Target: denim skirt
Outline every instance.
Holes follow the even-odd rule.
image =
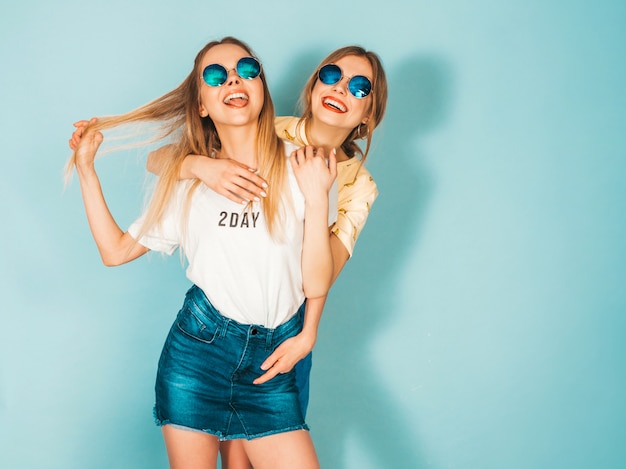
[[[251,439],[278,433],[309,428],[304,420],[296,382],[296,371],[278,375],[269,381],[260,385],[253,384],[253,380],[265,373],[260,367],[264,360],[285,340],[296,335],[303,329],[304,304],[291,319],[274,329],[239,323],[223,316],[214,308],[200,288],[194,285],[187,292],[183,306],[169,332],[160,357],[155,387],[156,399],[154,412],[157,425],[171,425],[215,435],[224,440],[244,438]]]

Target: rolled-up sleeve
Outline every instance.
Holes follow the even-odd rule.
[[[353,252],[356,242],[366,222],[372,206],[378,195],[376,183],[370,174],[364,167],[360,166],[357,175],[352,179],[345,181],[340,181],[338,193],[338,216],[336,221],[331,230],[340,240],[351,256]]]

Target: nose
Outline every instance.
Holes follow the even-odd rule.
[[[237,73],[235,68],[228,70],[228,76],[226,82],[226,84],[238,84],[239,82],[239,76]]]
[[[333,89],[341,93],[346,94],[347,92],[347,85],[349,81],[349,77],[342,76],[338,82],[333,85],[332,84]]]

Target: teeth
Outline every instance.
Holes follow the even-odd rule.
[[[229,102],[233,99],[239,98],[242,99],[247,100],[249,99],[247,95],[243,93],[234,93],[227,96],[224,101],[225,104],[229,104]]]
[[[324,103],[333,107],[343,112],[346,112],[346,107],[334,100],[328,98],[324,100]]]

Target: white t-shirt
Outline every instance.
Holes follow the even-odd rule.
[[[188,188],[193,182],[188,180],[180,182],[160,225],[152,229],[138,241],[149,249],[166,253],[170,255],[179,247],[183,248],[188,261],[186,273],[189,280],[201,288],[214,306],[223,315],[244,324],[254,324],[274,328],[291,318],[297,311],[304,300],[301,259],[304,223],[304,198],[299,188],[291,167],[291,163],[287,161],[288,175],[288,185],[290,189],[293,209],[286,203],[286,220],[280,241],[273,240],[268,231],[260,202],[253,203],[250,210],[216,193],[203,184],[197,188],[192,197],[187,223],[184,231],[181,224]],[[333,224],[337,215],[337,193],[335,184],[329,195],[329,226]],[[129,227],[129,233],[136,239],[141,228],[143,220],[143,215]],[[285,141],[285,148],[288,156],[297,147]]]

